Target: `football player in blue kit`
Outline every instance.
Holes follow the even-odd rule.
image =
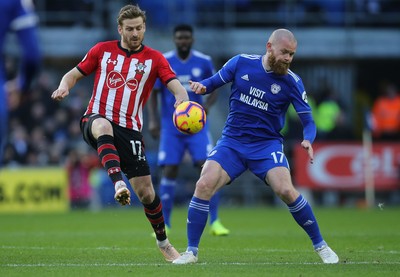
[[[21,49],[21,54],[19,58],[20,65],[18,75],[15,80],[11,80],[6,83],[5,76],[3,54],[0,55],[0,165],[1,165],[7,132],[8,118],[8,106],[7,93],[26,93],[39,69],[41,61],[41,55],[37,31],[37,25],[38,19],[34,12],[34,7],[32,1],[28,0],[0,0],[0,49],[3,50],[6,40],[7,35],[10,31],[16,34]]]
[[[203,230],[206,223],[209,206],[209,200],[215,191],[232,182],[245,171],[249,170],[269,186],[282,200],[288,207],[290,213],[301,228],[307,233],[311,240],[314,248],[324,263],[338,263],[339,259],[335,252],[330,248],[321,235],[318,224],[311,207],[307,201],[293,186],[289,169],[289,165],[283,150],[283,138],[280,132],[283,127],[287,109],[292,103],[303,125],[303,140],[300,145],[307,151],[311,164],[313,160],[313,151],[312,144],[316,135],[316,127],[311,113],[311,109],[307,102],[307,96],[301,78],[289,69],[297,48],[297,42],[294,36],[288,29],[277,29],[271,35],[266,45],[266,55],[238,55],[232,58],[213,76],[200,82],[190,82],[191,89],[197,94],[206,94],[227,83],[231,83],[231,91],[228,117],[220,139],[210,154],[203,168],[188,209],[187,228],[188,245],[186,251],[177,259],[172,262],[176,264],[185,264],[198,262],[198,248]]]
[[[158,164],[162,169],[162,175],[159,187],[159,193],[162,203],[165,222],[168,229],[166,230],[171,230],[171,216],[173,208],[176,187],[179,185],[177,180],[179,167],[184,157],[185,151],[188,151],[195,166],[200,170],[213,146],[208,128],[208,123],[198,134],[190,135],[180,133],[175,127],[172,120],[174,109],[174,98],[165,86],[158,81],[155,86],[150,100],[149,119],[149,130],[153,138],[160,138],[159,152],[158,157]],[[176,50],[169,51],[164,54],[177,76],[179,80],[188,91],[189,99],[202,105],[207,112],[211,106],[216,100],[217,93],[212,94],[203,102],[203,96],[193,93],[190,89],[189,80],[199,81],[212,76],[215,72],[211,57],[191,48],[194,41],[193,34],[193,29],[191,25],[182,24],[175,27],[173,33]],[[224,227],[218,217],[218,210],[220,193],[216,193],[210,200],[210,233],[217,236],[224,236],[229,234],[229,230]],[[160,124],[158,110],[158,95],[161,95],[161,127]]]

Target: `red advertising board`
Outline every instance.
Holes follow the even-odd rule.
[[[368,159],[370,167],[365,159],[366,155],[362,143],[313,143],[314,155],[314,163],[311,165],[306,151],[299,146],[296,147],[294,153],[294,180],[297,186],[320,190],[364,190],[367,176],[372,176],[365,173],[368,168],[372,169],[373,182],[376,190],[387,190],[400,189],[400,143],[373,143],[371,157]]]

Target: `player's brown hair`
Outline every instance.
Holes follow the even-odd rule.
[[[122,26],[122,24],[123,20],[127,19],[131,19],[139,17],[142,17],[144,23],[145,21],[146,23],[146,12],[140,9],[141,8],[137,5],[127,5],[121,8],[117,18],[117,21],[118,25]]]

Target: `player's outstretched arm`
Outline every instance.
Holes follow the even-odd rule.
[[[168,90],[172,92],[172,93],[175,97],[176,101],[174,106],[176,107],[183,102],[188,101],[189,101],[189,98],[186,90],[182,85],[177,79],[172,79],[167,85]]]
[[[59,85],[57,89],[51,94],[51,98],[54,100],[60,101],[69,95],[69,90],[74,87],[77,82],[84,77],[86,77],[75,67],[69,71],[63,76]]]
[[[73,88],[77,82],[78,81],[85,76],[76,68],[73,68],[63,76],[60,82],[58,89],[57,89],[52,93],[51,98],[54,100],[60,101],[69,95],[69,90]]]
[[[316,126],[314,120],[313,120],[311,112],[307,113],[300,113],[298,114],[303,126],[303,138],[304,138],[301,144],[302,147],[306,150],[307,150],[309,158],[310,158],[310,162],[313,163],[314,156],[313,152],[312,143],[315,139],[317,130],[316,131]]]

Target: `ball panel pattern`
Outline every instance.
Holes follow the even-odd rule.
[[[193,134],[197,133],[202,130],[206,122],[206,114],[204,109],[201,105],[196,102],[192,101],[186,101],[177,106],[173,115],[173,122],[176,128],[181,132],[185,134]]]

